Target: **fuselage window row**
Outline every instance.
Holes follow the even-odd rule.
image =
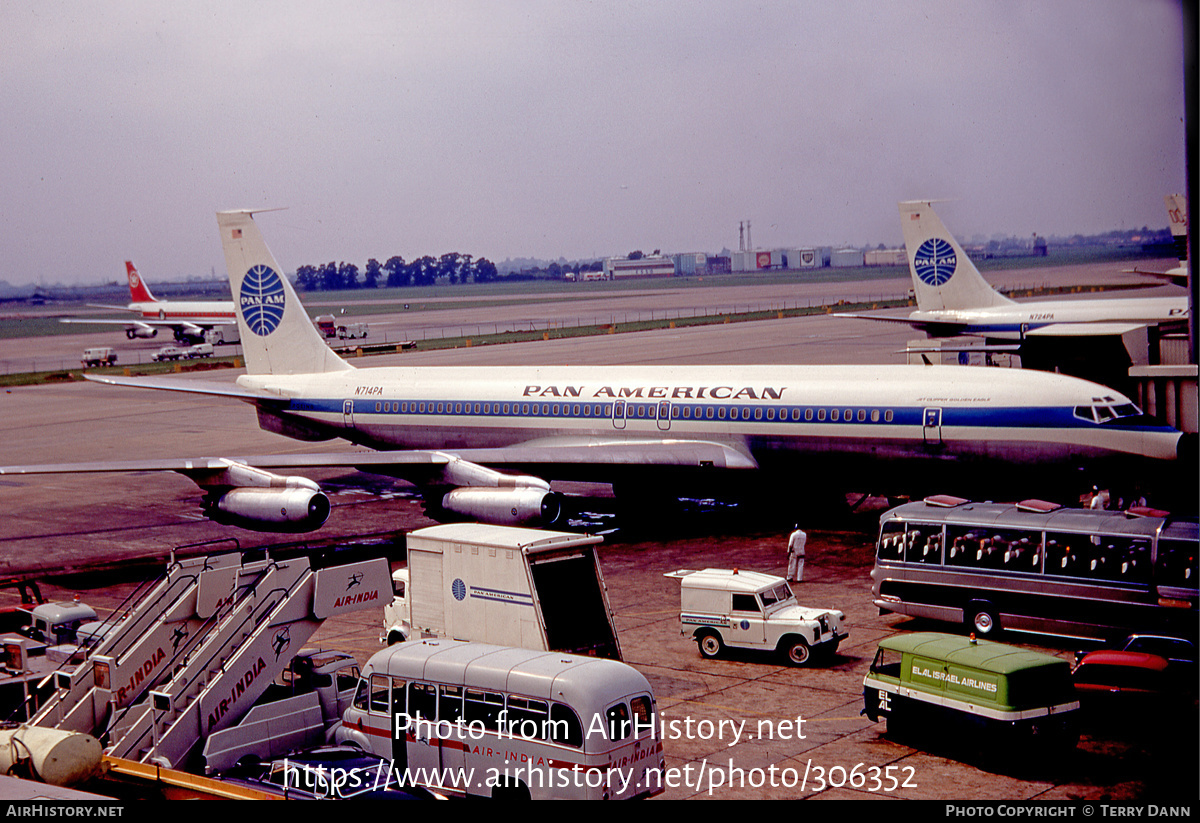
[[[670,405],[670,419],[747,421],[788,422],[810,421],[853,422],[893,422],[894,410],[796,407],[747,407]],[[385,414],[444,414],[478,416],[542,416],[572,418],[608,418],[613,416],[613,407],[609,404],[524,404],[464,402],[375,401],[374,412]],[[623,416],[619,407],[616,416],[628,419],[658,419],[660,407],[654,404],[626,404]]]

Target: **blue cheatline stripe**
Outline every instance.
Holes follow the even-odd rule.
[[[1149,432],[1171,431],[1170,427],[1155,425],[1123,425],[1119,419],[1100,424],[1075,416],[1073,406],[970,408],[936,405],[892,408],[849,404],[835,406],[714,404],[672,401],[672,425],[695,423],[749,423],[777,426],[809,424],[853,426],[870,425],[922,426],[925,408],[941,409],[941,427],[986,428],[990,429],[1023,428],[1144,431]],[[508,418],[609,421],[612,417],[612,401],[565,403],[444,400],[375,400],[364,398],[349,398],[355,401],[354,415],[362,417],[377,415],[420,417],[433,416],[476,419]],[[342,414],[345,400],[341,399],[292,399],[286,409],[295,412]],[[655,420],[659,403],[620,401],[626,404],[625,420]],[[682,409],[690,409],[690,417],[683,416]]]
[[[477,587],[471,586],[469,595],[474,599],[478,599],[509,603],[516,605],[533,606],[532,595],[522,593]]]

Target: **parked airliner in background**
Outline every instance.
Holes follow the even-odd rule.
[[[259,529],[298,530],[318,527],[330,510],[328,502],[312,482],[279,476],[268,470],[345,466],[409,480],[421,487],[432,513],[496,523],[553,523],[561,517],[563,498],[550,490],[550,480],[587,480],[613,484],[618,493],[652,498],[762,494],[791,507],[832,499],[840,490],[918,495],[935,490],[1008,496],[1035,492],[1070,500],[1094,483],[1128,483],[1180,464],[1181,433],[1148,420],[1128,398],[1096,384],[1050,373],[951,366],[380,367],[356,369],[326,346],[262,238],[250,211],[224,211],[217,215],[238,316],[247,371],[233,386],[173,378],[99,378],[101,383],[235,397],[255,405],[262,428],[301,440],[345,439],[378,451],[331,454],[239,456],[0,468],[0,475],[53,472],[175,470],[207,489],[210,514]]]
[[[1141,351],[1145,350],[1145,328],[1162,324],[1182,324],[1189,315],[1188,297],[1143,297],[1017,302],[1000,294],[982,276],[953,236],[948,232],[928,201],[911,201],[898,204],[914,291],[918,308],[906,316],[847,314],[841,316],[908,324],[934,338],[969,336],[984,338],[998,350],[1018,350],[1026,367],[1097,376],[1120,372],[1135,361],[1120,338],[1124,335],[1139,335]]]
[[[125,325],[128,339],[154,337],[160,328],[171,329],[176,340],[187,343],[209,342],[214,343],[235,342],[236,338],[232,333],[237,324],[233,301],[166,301],[155,298],[131,261],[125,261],[132,303],[126,306],[110,306],[98,305],[94,307],[134,312],[139,315],[139,320],[68,318],[61,321],[67,323],[113,325]]]
[[[1190,269],[1188,258],[1188,205],[1186,195],[1174,194],[1164,197],[1177,257],[1181,264],[1164,272],[1135,268],[1130,272],[1169,281],[1177,285],[1187,286]]]

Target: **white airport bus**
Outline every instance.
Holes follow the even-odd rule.
[[[346,711],[337,738],[384,757],[412,783],[459,795],[545,799],[622,799],[657,795],[663,791],[664,758],[654,697],[647,680],[633,668],[619,661],[442,639],[399,642],[374,655],[364,668],[353,705]]]
[[[1175,519],[1160,511],[1134,508],[1128,512],[1066,508],[1034,499],[1015,504],[977,503],[950,496],[938,496],[896,507],[882,515],[872,578],[873,601],[882,611],[957,623],[980,635],[996,634],[1001,629],[1110,640],[1134,632],[1152,632],[1193,639],[1197,632],[1198,529],[1196,520]]]

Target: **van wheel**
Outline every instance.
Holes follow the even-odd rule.
[[[812,653],[810,648],[806,642],[802,639],[796,639],[789,644],[786,648],[786,655],[789,664],[796,666],[804,666],[810,661]]]
[[[978,636],[990,636],[999,634],[1000,630],[999,621],[990,605],[985,605],[976,608],[969,622],[969,629],[973,630]]]
[[[700,635],[697,639],[697,644],[701,656],[707,659],[712,659],[717,657],[723,652],[723,642],[719,636],[710,632]]]

